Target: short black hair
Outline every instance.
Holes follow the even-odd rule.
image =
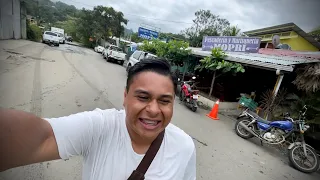
[[[159,74],[165,76],[169,77],[173,84],[174,88],[174,92],[176,92],[177,86],[177,81],[176,79],[171,72],[171,66],[167,60],[163,59],[154,58],[152,59],[144,59],[137,63],[129,69],[127,79],[126,86],[126,90],[128,93],[131,84],[132,84],[134,77],[138,75],[139,73],[144,72],[154,72]]]

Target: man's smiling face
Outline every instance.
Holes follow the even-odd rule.
[[[133,132],[143,138],[150,139],[156,138],[158,134],[165,129],[166,126],[170,123],[173,113],[173,106],[175,93],[174,92],[174,86],[172,81],[169,76],[162,75],[158,73],[150,71],[145,71],[138,74],[133,78],[131,83],[129,89],[125,91],[124,105],[126,113],[126,121],[128,130]]]

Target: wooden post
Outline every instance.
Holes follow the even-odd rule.
[[[278,77],[276,83],[274,87],[273,93],[273,97],[271,105],[272,107],[275,98],[276,98],[278,92],[284,76],[285,75],[282,74],[278,75]],[[268,114],[265,114],[265,119],[268,119]]]
[[[278,76],[276,83],[274,87],[273,94],[273,95],[275,98],[278,92],[284,76],[285,75],[281,74],[279,75]]]
[[[209,94],[209,99],[211,97],[213,89],[213,87],[216,75],[216,71],[214,71],[213,78],[212,79],[211,86]]]

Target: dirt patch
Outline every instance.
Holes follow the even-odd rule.
[[[9,60],[8,59],[10,60],[11,57],[11,60],[14,56],[15,59],[20,58],[32,60],[38,60],[50,62],[55,62],[55,60],[46,59],[32,56],[25,55],[22,53],[6,49],[3,50],[9,54],[9,56],[5,59]]]

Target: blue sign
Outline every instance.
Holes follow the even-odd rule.
[[[138,31],[138,35],[140,38],[147,39],[151,40],[151,39],[155,38],[157,39],[159,35],[159,33],[158,32],[147,29],[140,27],[139,27]]]
[[[225,36],[205,36],[203,37],[202,46],[202,50],[205,51],[211,51],[211,49],[216,48],[220,48],[224,51],[239,52],[245,52],[256,53],[259,51],[261,40],[261,38],[257,37],[245,37]]]

